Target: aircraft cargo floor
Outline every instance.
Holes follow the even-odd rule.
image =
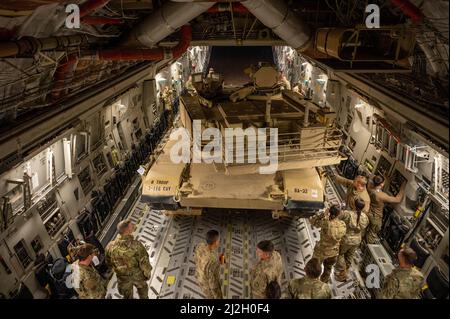
[[[285,270],[281,289],[286,290],[289,279],[304,277],[304,264],[312,257],[314,245],[319,238],[319,231],[311,227],[307,219],[297,217],[274,220],[269,212],[257,212],[219,211],[207,212],[200,216],[166,216],[163,211],[152,210],[138,201],[129,216],[137,224],[136,237],[144,243],[149,253],[153,268],[152,277],[149,283],[149,298],[169,298],[200,299],[204,297],[196,282],[193,256],[196,245],[203,240],[206,232],[210,229],[217,229],[221,235],[220,251],[225,253],[226,262],[221,268],[222,287],[224,298],[243,299],[250,297],[249,277],[251,268],[256,261],[256,243],[267,238],[273,241],[276,249],[281,253]],[[357,284],[361,279],[358,272],[352,269],[347,282],[336,282],[332,276],[332,293],[334,298],[360,298],[369,296]],[[326,189],[326,196],[330,204],[338,202],[340,198],[328,181]],[[114,275],[108,286],[108,293],[111,298],[121,298],[117,291],[117,282]],[[134,297],[137,298],[137,290]]]

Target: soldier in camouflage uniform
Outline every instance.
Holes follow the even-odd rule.
[[[164,89],[162,96],[164,108],[168,113],[168,122],[169,126],[173,121],[174,117],[173,111],[172,96],[172,91],[167,85]]]
[[[220,281],[220,266],[221,262],[216,249],[219,247],[220,241],[219,233],[215,230],[211,230],[207,232],[206,243],[200,243],[196,248],[194,257],[196,266],[196,275],[200,288],[201,288],[206,299],[223,299]]]
[[[398,252],[399,267],[393,270],[384,280],[380,295],[381,299],[418,299],[425,282],[422,273],[413,266],[417,258],[416,253],[410,247],[405,247]]]
[[[370,208],[370,197],[366,188],[367,182],[367,178],[360,175],[356,176],[354,180],[347,179],[338,175],[332,175],[331,177],[338,183],[343,185],[347,188],[346,193],[346,209],[351,210],[356,210],[354,205],[356,197],[364,200],[365,206],[363,212],[367,214]]]
[[[316,245],[313,257],[318,258],[324,265],[324,271],[320,279],[322,281],[326,283],[330,280],[331,269],[338,259],[340,243],[346,233],[346,224],[338,218],[341,211],[337,205],[333,205],[322,214],[311,217],[311,224],[316,227],[321,228],[320,235],[320,240]]]
[[[405,191],[406,182],[402,184],[398,193],[396,196],[391,196],[382,191],[384,187],[385,183],[385,177],[378,175],[373,178],[373,187],[369,191],[370,198],[371,200],[370,205],[370,209],[368,214],[369,220],[369,226],[366,233],[366,242],[369,244],[373,244],[377,243],[378,237],[382,227],[383,215],[384,207],[385,203],[396,204],[400,203],[403,199]]]
[[[106,248],[106,261],[109,266],[112,267],[117,276],[118,290],[124,299],[133,299],[133,287],[137,288],[140,299],[148,299],[148,286],[147,282],[151,276],[152,267],[149,261],[149,256],[146,249],[143,244],[132,236],[135,226],[130,220],[120,221],[117,227],[118,233],[116,239],[108,244]]]
[[[98,262],[96,247],[91,244],[83,244],[73,249],[72,253],[77,260],[72,263],[72,273],[73,285],[80,299],[104,299],[106,294],[106,287],[107,283],[93,266]]]
[[[277,281],[280,286],[283,272],[283,266],[281,256],[278,252],[274,250],[274,246],[272,242],[267,240],[265,240],[258,243],[257,246],[256,253],[260,260],[251,271],[250,278],[252,299],[266,299],[266,287],[273,281]]]
[[[321,262],[316,258],[312,258],[305,266],[305,270],[306,276],[300,279],[294,279],[290,281],[286,295],[286,299],[331,299],[331,290],[328,284],[321,282],[319,278],[322,272]]]
[[[369,223],[369,220],[366,214],[361,211],[365,208],[365,203],[362,199],[358,198],[355,201],[355,211],[345,210],[338,218],[345,222],[347,231],[345,236],[341,242],[340,245],[339,255],[336,269],[335,276],[338,281],[347,281],[347,273],[353,259],[356,251],[360,245],[362,240],[362,236]]]

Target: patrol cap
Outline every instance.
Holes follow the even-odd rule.
[[[97,248],[93,245],[88,243],[85,243],[75,248],[75,256],[80,259],[83,260],[90,256],[90,255],[98,253],[98,252]]]
[[[128,227],[132,222],[131,219],[125,219],[127,220],[120,221],[117,225],[117,230],[119,234],[123,234]]]
[[[257,249],[258,248],[264,252],[271,253],[274,251],[274,244],[269,240],[262,240],[264,241],[260,241],[257,245]]]

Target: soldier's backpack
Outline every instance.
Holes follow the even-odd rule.
[[[75,289],[71,287],[67,283],[67,278],[71,273],[68,268],[69,263],[63,258],[57,258],[52,265],[49,265],[49,273],[52,280],[51,286],[52,294],[52,298],[57,299],[69,299],[77,296]]]

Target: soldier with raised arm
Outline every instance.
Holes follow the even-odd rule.
[[[368,213],[369,221],[369,225],[366,234],[366,242],[369,244],[374,244],[377,240],[382,227],[383,213],[385,203],[389,203],[396,204],[400,203],[403,199],[406,183],[403,183],[400,188],[399,193],[395,196],[391,196],[382,191],[384,187],[385,183],[385,177],[378,175],[373,178],[373,187],[369,190],[370,200],[370,209]]]
[[[361,175],[357,175],[354,180],[347,179],[341,176],[332,174],[331,177],[338,183],[343,185],[347,188],[346,191],[346,209],[351,210],[355,210],[354,203],[356,198],[360,198],[365,202],[365,206],[363,212],[367,214],[370,208],[370,197],[366,188],[367,184],[367,178]]]

